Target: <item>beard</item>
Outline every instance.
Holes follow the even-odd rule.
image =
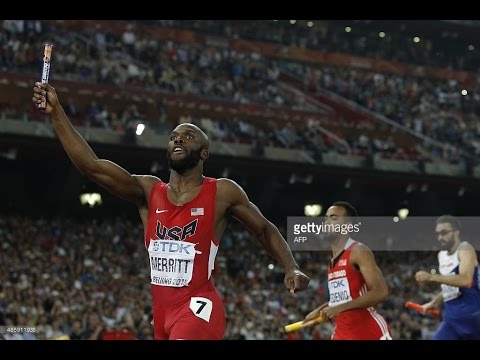
[[[181,174],[197,166],[200,160],[201,148],[200,149],[187,151],[187,153],[185,157],[181,159],[172,159],[170,149],[167,153],[167,159],[169,167],[173,170]]]
[[[440,240],[439,245],[441,249],[441,250],[445,250],[449,251],[453,246],[454,245],[454,241],[453,239],[449,239],[451,240],[441,241]]]

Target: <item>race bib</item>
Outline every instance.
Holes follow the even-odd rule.
[[[339,305],[348,302],[352,300],[349,284],[347,277],[342,277],[333,280],[329,280],[328,283],[330,299],[328,306],[331,307]]]
[[[187,286],[191,281],[193,273],[194,260],[196,252],[194,243],[174,240],[155,240],[151,239],[148,248],[151,271],[151,283],[155,285],[177,287]]]
[[[209,322],[213,308],[213,304],[211,300],[207,298],[201,297],[192,297],[190,301],[190,305],[189,306],[194,315],[206,321],[207,322]]]
[[[460,294],[460,290],[458,287],[442,284],[441,285],[443,298],[444,302],[446,302],[454,299],[459,297],[461,293]]]

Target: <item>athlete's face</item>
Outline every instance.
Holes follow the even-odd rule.
[[[332,242],[336,240],[341,234],[339,229],[343,224],[350,223],[350,220],[346,213],[346,209],[341,206],[331,206],[327,211],[324,220],[325,227],[324,228],[324,237],[327,241]]]
[[[451,223],[440,223],[436,225],[435,233],[441,249],[444,250],[450,250],[454,245],[456,240],[455,239],[458,235],[459,231],[453,229]]]
[[[187,125],[180,125],[171,133],[167,151],[167,160],[170,168],[178,173],[182,173],[197,166],[201,158],[202,148],[201,136],[195,128]]]

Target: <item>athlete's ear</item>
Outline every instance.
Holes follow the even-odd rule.
[[[201,154],[201,158],[202,160],[206,160],[209,156],[209,151],[206,149],[202,149]]]

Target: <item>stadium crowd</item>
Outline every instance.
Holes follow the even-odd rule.
[[[152,339],[152,316],[148,256],[142,241],[143,233],[140,222],[120,218],[100,220],[81,220],[70,218],[45,218],[3,214],[0,218],[0,267],[5,270],[0,273],[0,324],[35,327],[36,333],[8,334],[3,337],[15,339],[52,339],[67,335],[71,339]],[[326,277],[329,252],[295,252],[295,258],[312,279],[308,289],[295,295],[286,292],[283,285],[283,271],[238,223],[231,223],[222,239],[214,270],[215,282],[222,297],[227,317],[226,339],[328,339],[333,328],[329,322],[296,333],[286,334],[283,329],[286,324],[301,320],[317,304],[325,301],[328,295]],[[415,271],[422,267],[428,269],[437,264],[434,252],[416,252],[382,251],[375,254],[390,289],[390,297],[378,310],[387,318],[395,339],[429,339],[438,320],[420,315],[403,307],[405,300],[426,301],[439,290],[430,286],[419,287],[414,278]]]
[[[363,70],[333,66],[316,67],[298,62],[288,62],[267,58],[256,52],[244,53],[214,45],[203,46],[152,39],[129,24],[121,36],[98,29],[83,29],[73,32],[56,23],[44,21],[4,21],[1,36],[4,44],[0,65],[5,71],[38,73],[41,58],[33,55],[47,39],[56,43],[54,77],[68,80],[124,86],[191,95],[243,104],[254,103],[266,106],[293,108],[306,111],[315,111],[315,107],[302,96],[293,96],[281,88],[280,83],[288,83],[288,78],[280,80],[282,73],[293,74],[301,80],[307,93],[323,89],[330,90],[371,110],[387,117],[422,135],[450,145],[446,150],[419,140],[415,147],[406,148],[395,143],[392,136],[397,130],[391,127],[343,118],[322,125],[347,142],[352,153],[366,155],[383,152],[385,156],[403,159],[431,161],[442,159],[455,163],[477,160],[480,149],[478,121],[480,90],[471,88],[466,96],[461,95],[462,86],[457,81],[394,75]],[[270,136],[274,146],[287,147],[305,144],[305,137],[313,140],[312,148],[341,152],[347,150],[324,134],[319,133],[311,124],[264,124],[254,123],[248,124],[248,120],[235,118],[230,119],[205,117],[203,122],[209,124],[217,137],[241,142],[246,126],[249,134],[259,134],[251,142],[263,142]],[[149,118],[134,105],[129,105],[119,111],[113,111],[103,104],[97,104],[94,98],[88,108],[82,108],[70,98],[67,103],[77,117],[95,126],[124,131],[132,123],[139,120],[157,124],[159,120]],[[382,128],[384,132],[372,137],[364,133],[350,135],[348,130],[353,126],[358,129],[372,130]],[[158,117],[163,119],[169,116],[163,105],[159,104]],[[292,133],[279,137],[275,132]],[[235,128],[236,123],[242,124],[239,132]],[[162,130],[169,128],[160,121]],[[169,119],[173,125],[179,119]]]

